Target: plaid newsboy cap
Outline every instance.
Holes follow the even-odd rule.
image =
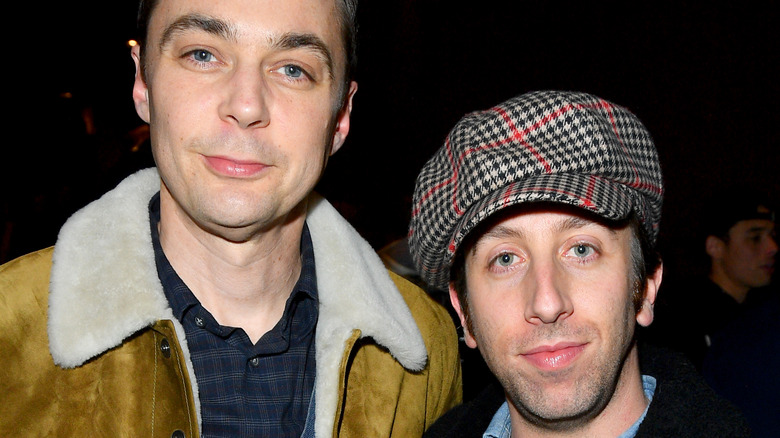
[[[448,287],[450,269],[456,250],[469,232],[491,215],[507,207],[528,202],[553,202],[575,206],[612,220],[623,220],[635,212],[652,245],[657,239],[663,195],[663,182],[657,151],[649,133],[636,116],[624,108],[592,95],[576,92],[540,91],[520,95],[488,110],[468,114],[455,125],[442,146],[424,166],[416,181],[409,235],[409,245],[420,275],[430,286],[443,289]]]

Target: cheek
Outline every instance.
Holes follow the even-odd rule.
[[[474,334],[478,341],[480,337],[488,339],[481,342],[491,341],[500,344],[499,340],[517,336],[522,329],[524,318],[523,304],[520,293],[509,293],[499,290],[490,290],[482,289],[476,294],[470,294],[469,303],[469,311]],[[475,290],[470,287],[470,291]]]
[[[744,252],[743,257],[753,259],[753,260],[761,258],[764,252],[762,246],[759,244],[752,244],[747,246]]]

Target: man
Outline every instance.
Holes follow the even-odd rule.
[[[776,240],[774,212],[770,209],[769,204],[758,196],[746,192],[734,196],[727,206],[721,205],[709,215],[705,248],[711,262],[709,278],[714,285],[736,303],[745,303],[750,291],[769,285],[771,281],[778,247]]]
[[[638,119],[624,108],[588,94],[550,91],[524,94],[486,111],[466,115],[451,131],[443,147],[428,161],[417,179],[409,242],[423,278],[432,285],[449,289],[450,299],[462,322],[466,345],[479,350],[501,386],[487,389],[482,395],[448,413],[425,436],[531,437],[542,436],[612,437],[655,436],[745,436],[743,420],[728,405],[716,398],[687,365],[655,352],[638,351],[634,326],[652,323],[654,302],[662,276],[661,262],[653,248],[658,234],[663,188],[658,156],[650,136]]]
[[[766,287],[770,285],[774,271],[775,257],[778,251],[778,246],[776,241],[774,212],[767,201],[758,195],[745,192],[734,195],[726,208],[721,205],[708,214],[707,236],[705,240],[705,249],[710,261],[709,277],[694,290],[699,306],[705,302],[710,310],[699,315],[702,319],[698,328],[698,343],[700,348],[692,354],[698,365],[708,347],[712,344],[712,337],[740,315],[745,309],[760,306],[770,292]]]
[[[352,1],[316,0],[160,0],[140,5],[141,45],[131,50],[137,71],[132,93],[137,112],[149,125],[156,170],[141,171],[72,217],[64,226],[54,247],[10,262],[0,270],[2,328],[0,370],[0,436],[372,436],[418,437],[441,414],[461,399],[456,333],[447,314],[416,287],[387,272],[373,250],[325,200],[311,193],[329,158],[343,143],[349,131],[352,99],[358,85],[351,79],[355,5]]]
[[[702,232],[700,240],[709,263],[709,270],[706,277],[700,275],[686,276],[668,284],[668,288],[672,290],[664,303],[658,309],[659,323],[651,332],[659,341],[683,352],[700,369],[716,335],[744,312],[755,307],[760,307],[772,293],[770,289],[778,246],[776,241],[774,212],[766,197],[754,191],[742,189],[725,192],[721,191],[707,203],[708,207],[704,210]]]
[[[777,336],[780,325],[780,294],[771,283],[777,249],[774,211],[766,197],[745,190],[733,193],[723,193],[728,201],[710,204],[714,207],[707,215],[705,247],[711,263],[709,278],[692,282],[683,292],[688,292],[690,298],[674,311],[677,316],[687,311],[696,317],[686,319],[688,326],[668,328],[676,331],[667,335],[671,338],[688,341],[685,351],[700,368],[705,379],[716,391],[741,409],[749,424],[754,437],[775,436],[780,427],[780,418],[776,414],[780,401],[780,377],[775,371],[780,365],[780,340]],[[697,308],[707,307],[707,311],[693,312]]]

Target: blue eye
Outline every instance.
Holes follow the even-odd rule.
[[[192,58],[196,61],[202,63],[212,62],[214,59],[214,55],[209,52],[210,51],[204,50],[196,50],[191,53]]]
[[[283,74],[292,78],[299,78],[303,76],[304,74],[303,70],[297,66],[293,65],[287,65],[283,67],[282,66],[282,70]]]
[[[576,257],[584,258],[592,254],[594,250],[593,249],[593,248],[587,245],[583,244],[579,244],[571,248],[573,252]]]
[[[514,254],[508,253],[503,253],[497,257],[496,262],[499,266],[506,267],[511,266],[514,261],[515,261],[516,257]]]

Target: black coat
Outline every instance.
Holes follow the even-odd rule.
[[[741,414],[735,407],[716,395],[698,374],[692,365],[679,354],[649,346],[641,346],[640,351],[640,366],[642,373],[656,377],[657,383],[653,401],[635,437],[703,437],[750,437],[747,424]],[[503,389],[497,384],[492,384],[472,400],[451,410],[438,420],[425,434],[425,438],[450,438],[481,437],[498,409],[505,400]]]

